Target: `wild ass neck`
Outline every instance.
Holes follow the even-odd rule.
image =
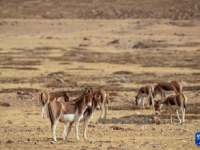
[[[81,96],[83,97],[75,101],[75,103],[78,109],[79,113],[79,114],[83,114],[85,111],[87,107],[87,105],[85,103],[85,96]]]

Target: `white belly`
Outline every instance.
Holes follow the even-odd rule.
[[[142,97],[146,97],[148,96],[144,93],[142,94],[141,92],[140,95]]]
[[[170,91],[162,90],[163,93],[168,94],[173,94],[174,92],[175,91]]]
[[[60,121],[65,122],[65,123],[74,121],[75,117],[75,114],[63,114],[62,116],[61,114]]]

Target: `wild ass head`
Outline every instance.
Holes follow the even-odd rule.
[[[155,114],[158,115],[159,111],[160,113],[161,107],[162,105],[160,101],[158,100],[159,101],[155,101],[155,106],[154,104],[155,110]]]
[[[92,87],[89,91],[86,87],[84,95],[85,99],[85,103],[90,109],[92,106],[92,100],[93,96],[92,93]]]
[[[70,92],[69,91],[65,93],[64,96],[64,101],[67,102],[69,101],[69,94]]]
[[[138,93],[136,97],[135,95],[135,101],[136,105],[139,105],[140,103],[140,97]]]
[[[100,109],[101,103],[101,95],[97,95],[96,93],[92,94],[94,95],[93,100],[93,104],[96,109]]]

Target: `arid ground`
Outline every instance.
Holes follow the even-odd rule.
[[[99,17],[90,17],[86,18],[83,16],[91,13],[86,11],[75,13],[74,18],[80,19],[61,19],[55,16],[51,17],[34,17],[20,16],[19,10],[26,12],[26,8],[32,8],[32,5],[38,5],[35,0],[35,4],[27,4],[22,7],[17,8],[18,15],[13,12],[14,4],[1,5],[0,10],[0,61],[0,105],[10,104],[10,107],[0,106],[0,149],[4,150],[9,149],[114,149],[123,149],[189,149],[193,150],[198,148],[195,144],[195,133],[200,131],[200,35],[200,21],[194,19],[186,20],[156,19],[149,18],[147,19],[136,19],[132,18],[119,20],[116,16],[111,19],[91,19]],[[75,98],[82,94],[86,87],[89,88],[103,88],[109,91],[110,95],[107,119],[99,120],[99,124],[95,124],[100,115],[100,111],[96,111],[87,132],[88,141],[84,140],[83,135],[83,123],[80,123],[79,134],[80,142],[76,141],[75,136],[74,125],[70,135],[70,141],[67,142],[62,139],[62,124],[59,123],[56,130],[58,142],[51,145],[52,137],[49,118],[41,119],[40,116],[41,107],[37,96],[42,92],[71,91],[70,99]],[[186,112],[186,121],[184,125],[179,125],[177,117],[173,112],[173,123],[169,124],[169,114],[163,109],[159,115],[164,124],[157,124],[153,119],[155,115],[153,106],[147,108],[145,100],[145,107],[135,105],[135,98],[137,91],[140,87],[148,84],[154,87],[157,83],[162,82],[172,81],[175,80],[180,81],[183,85],[183,93],[187,96],[188,100]],[[18,94],[16,92],[29,92],[26,96]],[[120,130],[116,130],[115,126],[123,127],[125,129]],[[4,7],[8,11],[1,11]],[[43,13],[42,10],[34,13]],[[156,100],[161,98],[157,95]],[[65,82],[61,82],[58,78],[63,80]],[[94,10],[93,15],[97,12]],[[46,15],[52,14],[47,12]]]

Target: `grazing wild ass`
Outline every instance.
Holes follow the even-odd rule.
[[[134,98],[136,98],[135,102],[136,100],[136,105],[139,105],[141,101],[142,98],[142,104],[144,107],[144,100],[146,96],[147,98],[147,107],[149,107],[149,106],[152,102],[153,107],[154,105],[153,90],[151,86],[150,85],[146,85],[148,86],[142,87],[140,88],[136,97]]]
[[[65,102],[69,101],[69,93],[71,92],[56,93],[50,93],[42,92],[39,97],[39,100],[41,104],[42,109],[41,107],[41,117],[42,119],[46,118],[44,116],[44,111],[46,107],[47,104],[51,101],[56,100],[61,101],[59,100],[64,99]]]
[[[77,100],[67,102],[53,101],[48,104],[49,120],[50,118],[51,124],[51,128],[53,136],[53,140],[55,140],[51,142],[57,142],[55,132],[58,122],[61,122],[67,125],[69,122],[69,126],[66,138],[67,141],[68,139],[69,133],[74,122],[75,124],[75,130],[76,138],[79,142],[78,131],[79,122],[83,117],[83,115],[86,109],[92,107],[92,97],[93,99],[92,91],[92,87],[91,90],[87,90],[87,88],[86,87],[85,93],[76,99]]]
[[[91,108],[87,108],[85,112],[84,113],[83,118],[79,121],[84,122],[84,126],[83,128],[84,132],[83,133],[83,137],[87,140],[86,134],[88,125],[90,121],[90,119],[91,121],[96,110],[100,109],[101,103],[101,97],[99,94],[98,97],[95,93],[94,96],[92,100],[92,106]],[[63,132],[62,136],[64,140],[67,137],[69,136],[66,134],[66,127],[67,127],[65,123],[63,127]],[[68,132],[69,133],[71,129],[71,127],[69,127]]]
[[[165,82],[159,83],[159,84],[155,86],[154,91],[154,99],[158,93],[159,94],[161,95],[161,99],[164,99],[165,98],[165,94],[170,94],[177,93],[175,94],[182,93],[183,93],[182,88],[182,84],[180,82],[176,81],[173,81],[169,82]]]
[[[161,100],[155,101],[155,114],[158,115],[158,113],[161,109],[161,107],[166,107],[164,108],[168,109],[170,116],[170,120],[172,124],[172,112],[173,110],[176,111],[177,116],[180,122],[181,125],[181,118],[180,120],[178,112],[179,110],[182,114],[182,124],[184,123],[185,113],[187,101],[187,99],[185,95],[181,93],[180,93],[176,95],[172,95],[163,100]]]
[[[105,112],[104,118],[106,118],[108,112],[108,108],[107,103],[108,105],[109,96],[108,92],[102,88],[98,88],[100,89],[94,89],[93,92],[94,93],[98,94],[96,95],[101,95],[101,113],[100,118],[104,117],[103,116],[104,110]]]

